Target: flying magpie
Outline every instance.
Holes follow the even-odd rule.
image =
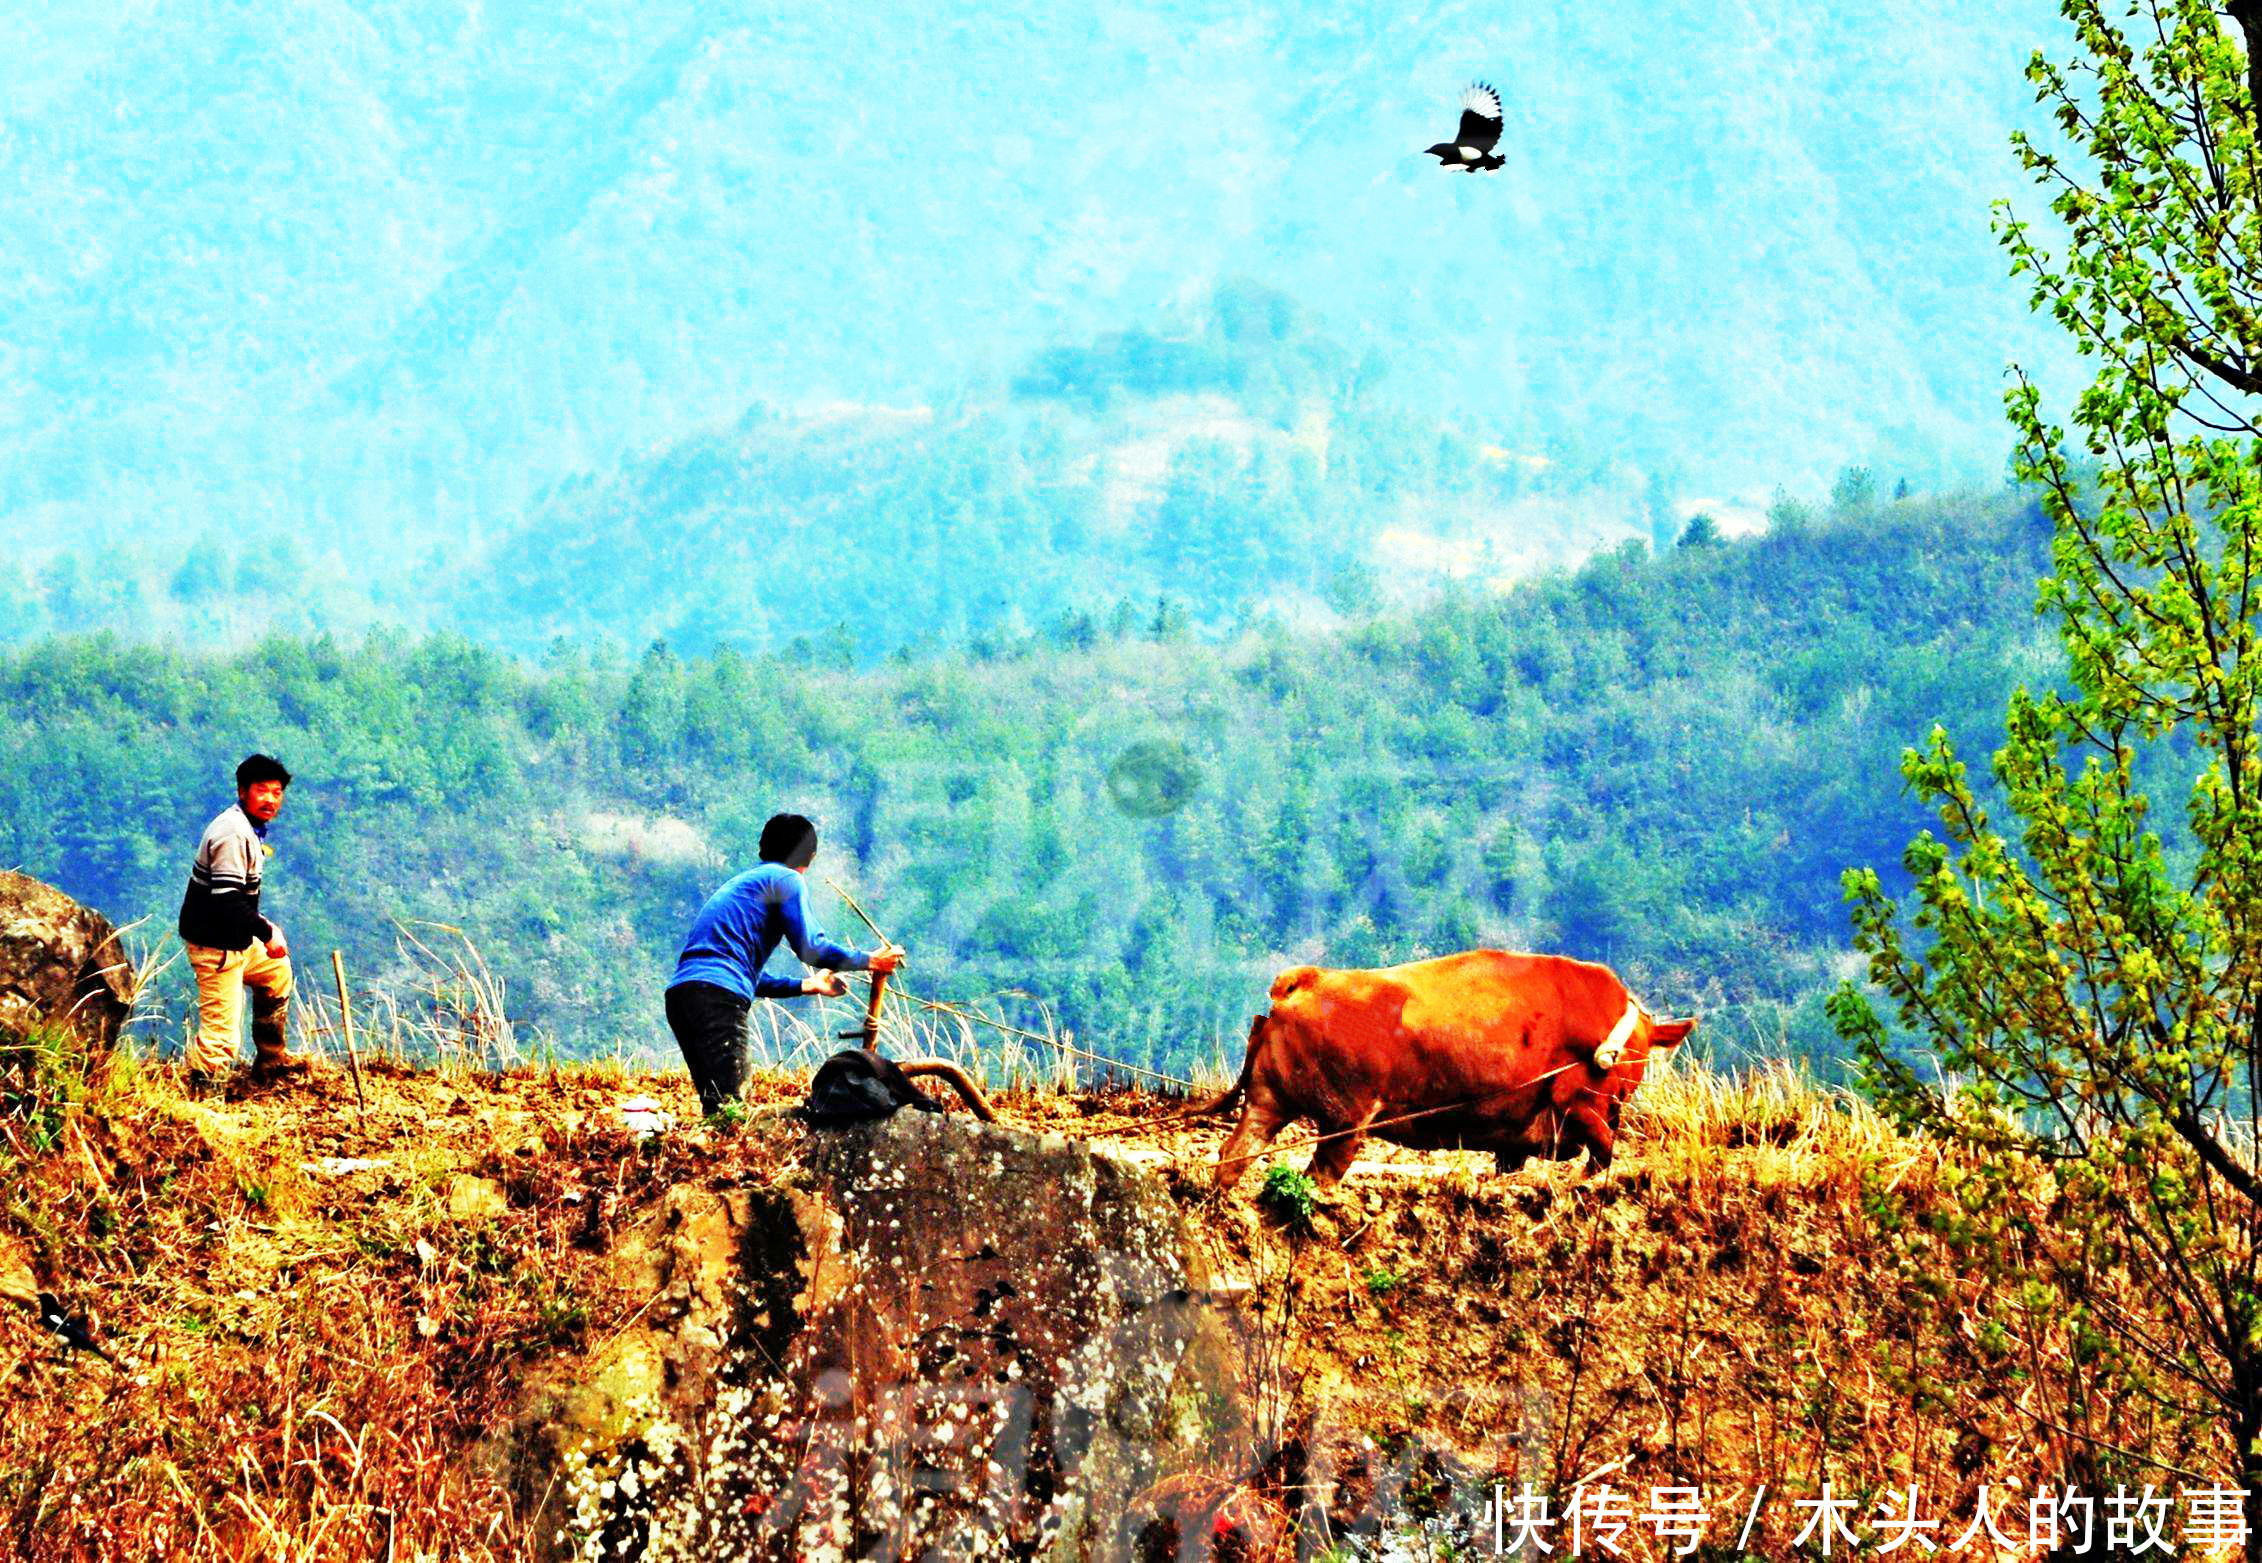
[[[1504,166],[1505,159],[1493,152],[1501,134],[1504,116],[1499,95],[1490,85],[1479,82],[1467,87],[1462,97],[1462,113],[1455,141],[1438,143],[1426,149],[1426,154],[1436,156],[1444,167],[1467,172],[1493,172]]]

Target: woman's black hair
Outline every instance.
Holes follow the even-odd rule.
[[[813,822],[800,814],[776,814],[765,823],[759,842],[759,856],[763,862],[778,862],[792,868],[804,867],[813,860],[817,844],[817,830]]]
[[[292,779],[290,771],[278,760],[263,753],[255,753],[244,759],[236,769],[235,775],[237,790],[241,792],[258,783],[266,781],[278,781],[287,787]]]

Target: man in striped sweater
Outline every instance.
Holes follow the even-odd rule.
[[[260,913],[263,866],[272,852],[265,839],[268,827],[279,811],[291,773],[273,757],[254,753],[236,768],[237,800],[207,825],[192,866],[178,926],[198,988],[199,1029],[188,1056],[190,1091],[202,1095],[216,1088],[239,1054],[238,1025],[244,991],[250,989],[256,1059],[249,1074],[258,1081],[304,1070],[304,1061],[287,1055],[285,1023],[293,979],[284,932]]]

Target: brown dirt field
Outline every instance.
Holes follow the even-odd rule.
[[[13,1266],[84,1313],[122,1368],[63,1351],[24,1310],[0,1305],[0,1552],[29,1558],[525,1556],[528,1543],[499,1476],[475,1458],[541,1366],[598,1349],[641,1305],[609,1282],[603,1251],[677,1183],[764,1180],[783,1170],[780,1136],[700,1127],[680,1071],[435,1072],[365,1065],[366,1113],[342,1070],[216,1104],[183,1100],[168,1069],[128,1066],[65,1115],[48,1144],[15,1123],[0,1148],[0,1280]],[[2102,1443],[2189,1471],[2221,1467],[2211,1429],[2130,1405],[2068,1437],[2041,1420],[2069,1369],[2047,1332],[1992,1345],[1972,1326],[1984,1300],[1971,1278],[1950,1277],[1935,1307],[1871,1226],[1864,1193],[1883,1179],[1921,1190],[1933,1162],[1853,1104],[1783,1078],[1734,1081],[1696,1075],[1645,1086],[1610,1174],[1546,1164],[1503,1178],[1485,1157],[1371,1146],[1307,1228],[1266,1205],[1259,1168],[1222,1204],[1207,1198],[1208,1169],[1229,1121],[1163,1122],[1179,1104],[1138,1091],[1003,1090],[994,1097],[1004,1122],[1081,1137],[1157,1170],[1179,1203],[1214,1284],[1243,1320],[1241,1386],[1263,1429],[1299,1452],[1254,1448],[1220,1478],[1294,1497],[1319,1450],[1429,1451],[1513,1484],[1609,1483],[1643,1501],[1652,1485],[1699,1485],[1725,1557],[1755,1493],[1858,1495],[1863,1515],[1913,1481],[1951,1541],[1967,1523],[1981,1483],[2024,1491]],[[1746,1550],[1783,1557],[1805,1516],[1786,1497],[1762,1511]],[[642,1145],[621,1126],[620,1105],[647,1094],[688,1125]],[[798,1101],[805,1074],[759,1076],[747,1094],[756,1111]],[[1663,1555],[1653,1540],[1627,1535],[1625,1556]]]

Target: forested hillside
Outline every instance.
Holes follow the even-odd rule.
[[[17,263],[0,276],[1,636],[114,628],[199,642],[391,623],[534,643],[585,616],[573,588],[645,550],[716,560],[715,532],[778,518],[876,552],[868,520],[903,498],[980,518],[958,568],[1029,555],[1068,578],[1119,568],[1074,533],[1125,505],[1172,553],[1128,572],[1199,568],[1168,509],[1240,463],[1263,501],[1245,531],[1296,591],[1331,583],[1338,554],[1399,583],[1450,576],[1458,548],[1371,546],[1391,527],[1426,535],[1465,463],[1551,461],[1547,507],[1447,510],[1509,553],[1561,559],[1704,502],[1818,492],[1848,466],[1929,489],[1999,470],[2001,365],[2063,353],[2024,313],[1986,228],[1987,203],[2021,185],[2004,136],[2032,96],[2019,71],[2050,19],[2011,4],[1845,18],[1813,0],[1743,17],[1704,7],[1378,6],[1335,17],[1196,2],[791,13],[686,0],[598,0],[522,14],[432,2],[253,12],[192,1],[143,10],[73,4],[27,10],[0,61],[1,213]],[[1342,357],[1285,420],[1264,386],[1187,372],[1207,302],[1244,278],[1291,304]],[[1445,176],[1425,157],[1473,76],[1506,95],[1505,169],[1487,180]],[[1382,442],[1423,481],[1351,511],[1335,453]],[[767,605],[730,622],[700,603],[684,624],[773,650]],[[952,604],[897,598],[918,632],[952,633],[983,595],[955,590]],[[1265,602],[1281,582],[1257,573],[1203,580],[1197,597]],[[817,626],[881,624],[851,573]],[[760,534],[720,553],[716,588],[752,585]],[[634,649],[668,610],[642,602],[611,630]],[[1290,546],[1305,529],[1336,534],[1316,564]],[[1323,493],[1297,470],[1327,442]],[[1201,529],[1240,544],[1231,514]]]
[[[923,994],[987,999],[1020,989],[1115,1055],[1171,1063],[1234,1048],[1273,971],[1292,960],[1374,965],[1484,942],[1559,950],[1613,961],[1654,1006],[1704,1013],[1714,1043],[1830,1054],[1818,994],[1847,959],[1837,874],[1848,863],[1892,864],[1919,821],[1898,788],[1897,754],[1938,719],[1974,749],[1990,742],[2008,685],[2055,671],[2057,642],[2030,611],[2048,528],[2010,496],[1895,502],[1854,495],[1825,515],[1781,506],[1767,535],[1723,542],[1702,528],[1658,557],[1639,542],[1504,594],[1478,593],[1333,633],[1297,633],[1266,619],[1220,642],[1189,635],[1182,603],[1144,598],[954,651],[849,670],[812,644],[793,655],[556,650],[536,666],[453,637],[272,639],[243,654],[202,659],[109,637],[52,639],[0,660],[0,857],[158,935],[169,928],[197,828],[228,797],[227,770],[250,748],[280,753],[299,775],[276,831],[269,903],[307,956],[341,945],[361,975],[401,974],[396,917],[461,925],[503,978],[520,1029],[579,1054],[666,1045],[657,999],[688,916],[711,886],[752,859],[760,822],[781,807],[818,817],[827,841],[820,859],[915,956],[908,980]],[[831,931],[865,938],[831,893],[812,884]]]

